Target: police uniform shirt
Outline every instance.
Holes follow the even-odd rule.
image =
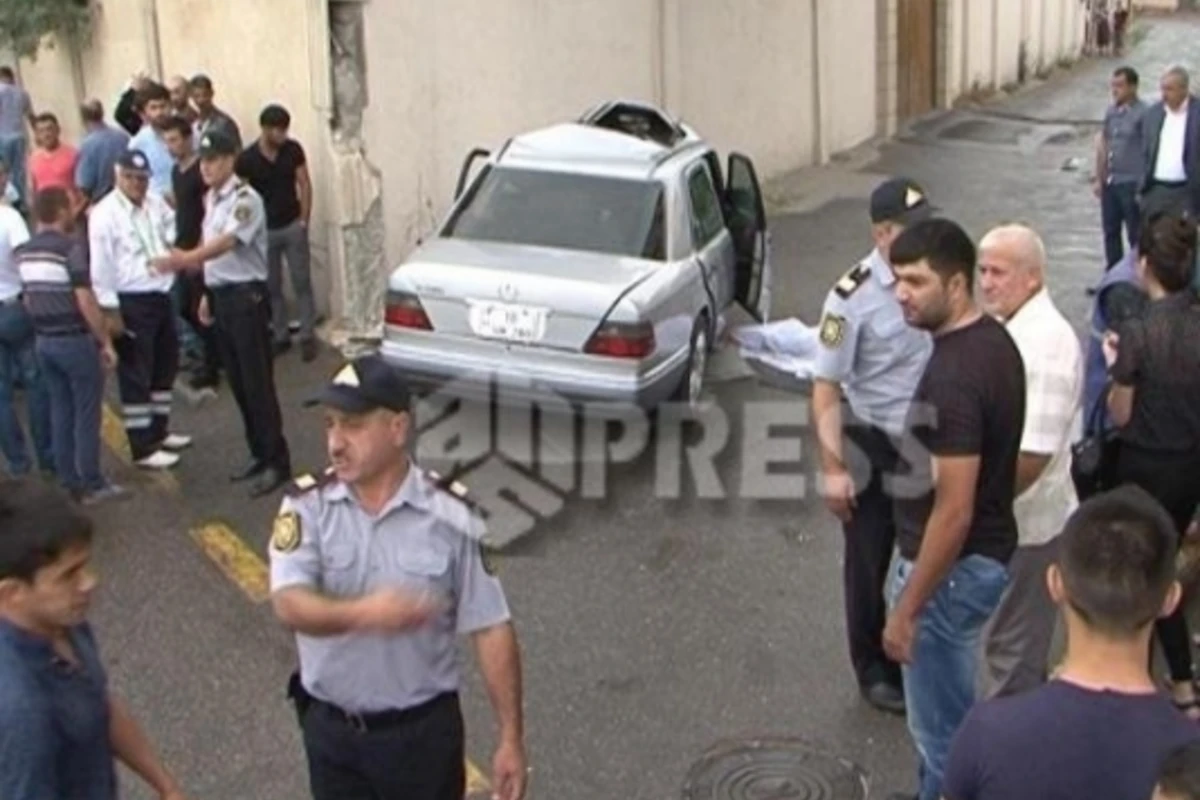
[[[118,294],[170,292],[176,277],[170,273],[161,273],[151,267],[151,259],[168,254],[175,235],[175,212],[160,194],[148,191],[140,207],[135,205],[119,190],[114,190],[97,203],[89,215],[88,229],[92,282],[99,304],[106,309],[118,309]]]
[[[421,627],[396,634],[351,633],[323,638],[297,634],[302,681],[308,693],[353,714],[413,707],[459,687],[456,636],[489,628],[511,619],[506,597],[480,544],[486,526],[464,502],[438,486],[429,475],[413,467],[395,496],[376,517],[363,510],[348,486],[329,476],[303,493],[292,492],[282,504],[270,547],[272,593],[290,587],[305,587],[332,598],[357,598],[388,587],[433,591],[449,602],[446,610]]]
[[[898,435],[903,433],[906,414],[932,349],[932,339],[928,333],[907,324],[894,293],[895,275],[876,249],[872,254],[843,276],[827,296],[819,328],[819,345],[814,367],[814,378],[840,384],[853,413],[861,420]]]
[[[205,285],[212,288],[254,281],[267,281],[267,264],[268,234],[266,229],[264,204],[260,195],[235,175],[220,189],[210,189],[205,198],[205,214],[203,226],[203,236],[205,243],[231,233],[238,240],[233,249],[218,257],[207,261],[204,267]]]

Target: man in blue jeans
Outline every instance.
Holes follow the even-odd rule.
[[[105,371],[115,368],[117,357],[103,316],[91,286],[90,271],[78,238],[72,236],[73,218],[71,199],[64,189],[54,188],[41,191],[34,199],[34,211],[39,231],[16,251],[16,259],[23,286],[24,300],[37,337],[36,347],[49,391],[54,455],[57,474],[63,486],[86,505],[127,496],[126,490],[107,481],[100,470],[102,407]]]
[[[22,286],[13,251],[30,238],[25,221],[17,211],[5,202],[0,201],[0,448],[13,475],[26,475],[33,467],[23,429],[17,417],[15,406],[15,389],[19,381],[24,390],[37,465],[43,473],[54,474],[51,447],[49,403],[34,349],[34,331],[22,301]],[[0,160],[0,187],[8,181],[8,167]]]
[[[896,292],[908,324],[930,331],[935,344],[910,408],[901,454],[912,470],[892,480],[899,554],[889,589],[890,612],[883,636],[887,655],[903,665],[908,726],[920,757],[918,800],[939,800],[951,740],[975,701],[981,631],[1001,599],[1008,580],[1006,566],[1018,544],[1013,505],[1026,402],[1025,370],[1019,351],[1003,324],[980,312],[973,297],[976,248],[964,230],[949,220],[931,219],[908,228],[892,245],[891,259],[897,279]]]

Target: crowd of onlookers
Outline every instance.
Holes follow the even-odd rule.
[[[201,269],[160,275],[156,271],[172,253],[199,249],[211,189],[201,171],[204,149],[234,152],[236,177],[261,196],[266,232],[267,289],[274,356],[289,350],[292,342],[283,284],[285,267],[298,305],[300,349],[306,362],[317,353],[308,230],[313,194],[304,147],[290,136],[290,112],[275,103],[263,108],[257,137],[244,143],[240,123],[216,105],[214,83],[205,75],[171,78],[165,85],[136,74],[116,101],[110,121],[100,99],[88,99],[77,108],[83,134],[76,143],[65,140],[60,118],[21,88],[11,67],[0,67],[0,346],[0,446],[12,474],[21,475],[38,466],[90,503],[127,493],[99,475],[98,456],[104,376],[85,375],[77,361],[64,373],[43,350],[29,302],[47,278],[78,293],[69,330],[89,332],[91,305],[97,306],[104,330],[96,332],[99,363],[118,373],[123,419],[135,464],[148,470],[173,468],[192,439],[166,430],[175,378],[192,390],[216,390],[221,382],[222,364],[212,323],[201,318],[208,290]],[[158,341],[158,331],[129,324],[142,299],[170,295],[173,334]],[[49,271],[37,236],[58,232],[79,251],[62,254],[62,273]],[[24,388],[34,449],[32,459],[14,409],[14,392]],[[161,354],[164,346],[176,349],[178,358]]]

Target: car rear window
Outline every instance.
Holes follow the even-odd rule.
[[[662,184],[655,182],[506,167],[490,167],[477,183],[442,233],[446,237],[551,247],[655,260],[666,258]]]

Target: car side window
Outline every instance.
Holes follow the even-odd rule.
[[[691,223],[693,244],[698,248],[705,246],[725,229],[725,224],[720,201],[707,168],[701,162],[689,172],[687,181],[691,212]]]

